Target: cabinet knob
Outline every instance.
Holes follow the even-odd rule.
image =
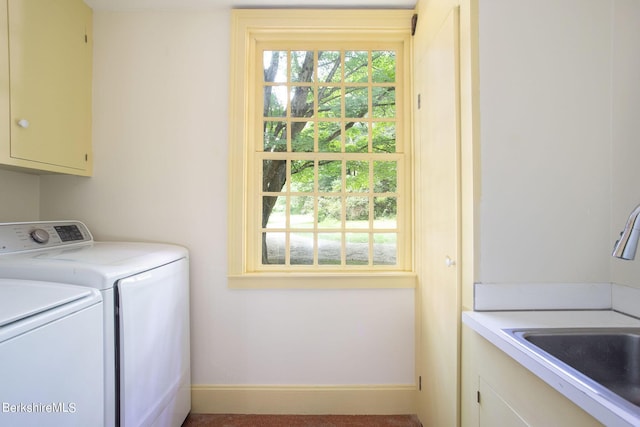
[[[445,261],[445,265],[448,267],[452,267],[456,265],[456,264],[455,260],[454,260],[448,256],[446,256]]]
[[[29,127],[29,121],[25,119],[21,119],[17,121],[18,126],[25,129]]]

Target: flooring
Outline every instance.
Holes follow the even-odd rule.
[[[416,416],[412,415],[249,415],[227,414],[190,414],[181,427],[421,427],[421,424]]]

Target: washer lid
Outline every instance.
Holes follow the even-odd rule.
[[[150,270],[189,256],[186,248],[174,245],[155,243],[127,242],[94,242],[68,248],[47,249],[22,253],[0,254],[0,277],[4,278],[23,279],[62,283],[89,287],[101,290],[112,288],[117,280],[135,275],[143,271]]]
[[[75,286],[56,283],[16,280],[0,279],[0,327],[4,326],[72,302],[92,295],[92,289]]]

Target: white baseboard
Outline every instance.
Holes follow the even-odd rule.
[[[192,413],[281,414],[302,414],[373,415],[416,414],[416,387],[411,385],[333,386],[237,386],[193,385],[192,390]]]

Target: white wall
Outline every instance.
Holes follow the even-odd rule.
[[[43,176],[41,186],[41,215],[43,219],[76,218],[85,221],[98,239],[165,241],[186,245],[191,251],[192,305],[192,376],[194,384],[303,384],[307,385],[362,384],[414,384],[414,290],[229,290],[226,281],[226,233],[228,101],[229,10],[189,12],[94,12],[94,178]]]
[[[0,222],[34,221],[39,219],[39,208],[40,204],[39,195],[39,185],[40,181],[38,176],[23,173],[0,169]]]
[[[622,230],[629,214],[640,201],[640,57],[640,2],[633,0],[615,0],[613,27],[613,39],[614,43],[613,56],[613,103],[612,188],[611,239],[612,244]],[[635,261],[625,261],[611,258],[612,282],[640,287],[640,251]]]
[[[527,0],[479,0],[480,117],[481,176],[479,261],[475,276],[480,282],[588,282],[609,280],[609,255],[612,243],[609,227],[611,179],[611,30],[612,0]]]

